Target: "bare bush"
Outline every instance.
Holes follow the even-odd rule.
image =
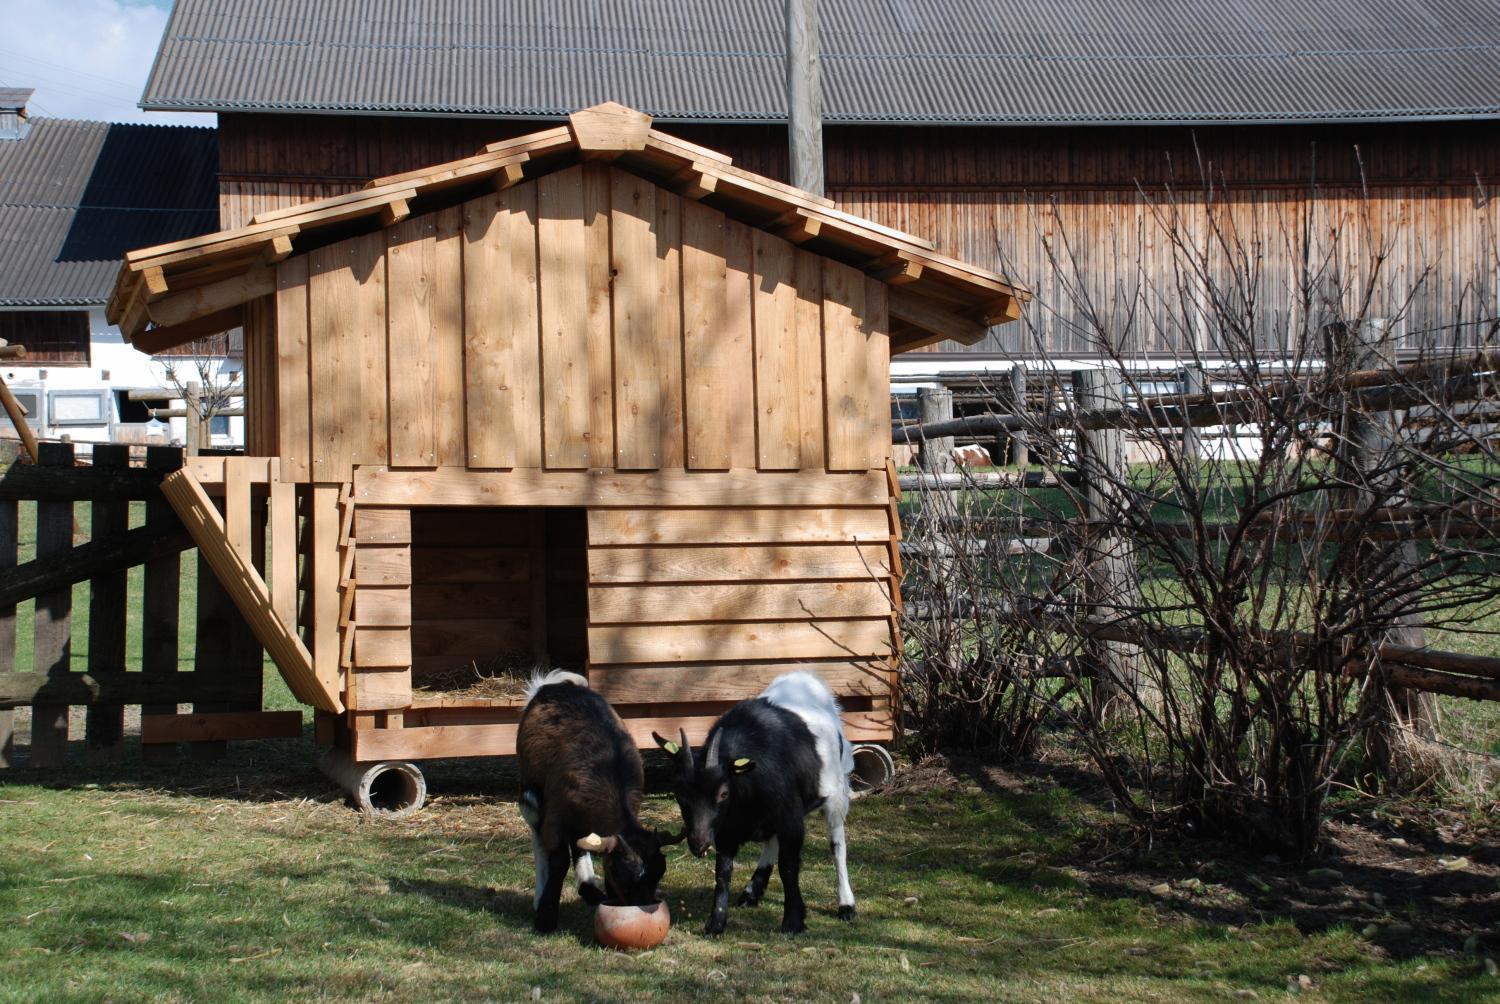
[[[1208,189],[1189,200],[1147,196],[1140,232],[1123,240],[1106,294],[1076,256],[1060,215],[1038,226],[1056,286],[1067,291],[1069,324],[1086,366],[1107,375],[1079,378],[1057,369],[1041,338],[1059,319],[1028,317],[1026,364],[1065,392],[1062,407],[1024,415],[1024,432],[1057,487],[992,495],[980,521],[960,505],[952,515],[951,556],[914,582],[908,597],[964,612],[965,620],[909,622],[921,669],[908,674],[923,728],[944,718],[929,705],[962,698],[987,709],[970,719],[1008,729],[1001,694],[1027,704],[1017,733],[987,742],[1025,749],[1044,708],[1075,733],[1128,811],[1145,820],[1220,832],[1301,857],[1318,849],[1324,801],[1335,783],[1403,783],[1404,730],[1427,728],[1431,702],[1402,683],[1432,684],[1433,674],[1380,656],[1422,644],[1424,628],[1462,629],[1500,603],[1500,459],[1495,456],[1498,366],[1495,235],[1455,280],[1452,261],[1394,276],[1387,265],[1400,229],[1376,227],[1367,202],[1331,222],[1296,214],[1241,235],[1242,204]],[[970,550],[992,557],[1019,536],[1052,528],[1054,546],[970,569]],[[1411,316],[1431,316],[1431,290],[1460,291],[1448,328],[1406,331]],[[1142,247],[1171,253],[1173,287],[1153,286]],[[1213,387],[1194,395],[1178,383],[1181,372],[1213,374]],[[1154,369],[1141,368],[1137,350],[1150,346],[1170,357]]]

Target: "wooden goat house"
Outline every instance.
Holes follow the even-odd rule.
[[[501,659],[578,668],[647,746],[652,730],[700,741],[717,714],[793,666],[818,672],[844,703],[851,739],[892,738],[900,574],[888,389],[890,354],[944,338],[979,339],[988,326],[1015,317],[1021,292],[999,276],[940,255],[928,243],[841,212],[828,201],[735,168],[724,156],[652,130],[648,116],[611,104],[575,113],[567,124],[331,199],[266,211],[246,227],[127,254],[109,312],[138,347],[157,351],[236,324],[244,327],[247,457],[200,459],[166,482],[167,493],[299,697],[323,711],[323,733],[359,761],[512,753],[521,697],[462,697],[430,684]],[[268,568],[249,561],[254,496],[269,497]]]

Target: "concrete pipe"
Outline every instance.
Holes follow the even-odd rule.
[[[857,744],[852,749],[854,768],[850,778],[853,797],[857,797],[882,787],[893,779],[895,774],[895,763],[889,753],[881,746],[869,744]]]
[[[344,750],[330,749],[319,759],[319,769],[343,789],[354,806],[365,813],[401,817],[415,813],[424,805],[426,797],[425,777],[414,763],[389,761],[370,763],[356,763]]]

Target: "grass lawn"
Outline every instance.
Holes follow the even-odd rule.
[[[663,886],[678,924],[663,947],[626,956],[592,946],[586,909],[567,891],[560,934],[541,938],[530,932],[530,843],[513,802],[514,779],[503,761],[442,763],[428,771],[435,798],[426,810],[407,820],[366,819],[345,808],[311,767],[311,743],[240,744],[226,761],[152,769],[135,763],[62,775],[13,771],[0,788],[0,1000],[440,1000],[852,1000],[1223,1000],[1282,997],[1299,975],[1309,977],[1308,1000],[1500,1000],[1500,980],[1456,944],[1393,952],[1343,925],[1312,931],[1258,908],[1240,870],[1212,860],[1173,864],[1173,893],[1156,895],[1113,878],[1090,839],[1107,814],[1042,775],[996,784],[979,773],[868,797],[851,813],[851,868],[860,917],[848,926],[834,919],[835,889],[818,816],[808,843],[804,881],[811,913],[808,933],[792,940],[779,935],[780,882],[759,909],[731,909],[729,933],[715,941],[699,934],[711,887],[711,863],[676,851]],[[662,824],[676,823],[674,803],[653,794],[646,814]],[[1403,904],[1390,901],[1386,919],[1403,920]]]

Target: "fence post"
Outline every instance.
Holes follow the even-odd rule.
[[[1011,413],[1019,417],[1024,417],[1027,412],[1027,370],[1024,364],[1016,363],[1009,372],[1009,406]],[[1010,462],[1019,468],[1025,468],[1029,463],[1029,433],[1023,428],[1014,430],[1010,433]]]
[[[920,465],[923,470],[936,474],[951,473],[956,466],[953,459],[954,438],[950,436],[923,440],[920,447]],[[922,425],[951,420],[953,416],[953,405],[952,392],[944,387],[919,388],[920,421]]]
[[[88,624],[88,672],[98,679],[125,672],[126,644],[126,572],[122,570],[91,578],[90,583]],[[86,707],[85,745],[91,755],[113,758],[118,755],[124,732],[124,705],[100,705]],[[129,502],[116,499],[103,499],[91,503],[90,541],[104,541],[125,534],[129,522]],[[96,444],[93,450],[93,466],[100,469],[116,469],[129,467],[129,446],[117,444]]]
[[[1195,426],[1185,422],[1182,432],[1182,449],[1184,462],[1194,464],[1201,460],[1203,452],[1201,435]],[[1185,368],[1182,373],[1182,395],[1187,398],[1203,393],[1206,384],[1204,372],[1201,366],[1194,364]]]
[[[142,610],[142,672],[152,677],[153,689],[165,695],[175,694],[179,668],[180,555],[174,553],[154,559],[144,566]],[[164,475],[183,466],[183,450],[178,447],[147,447],[146,468]],[[156,492],[145,504],[145,525],[164,531],[178,522],[170,504]],[[174,759],[177,751],[174,745],[164,744],[142,744],[142,757],[145,762],[159,763]],[[142,714],[171,714],[177,711],[176,702],[143,704]]]
[[[19,533],[18,504],[15,500],[0,499],[0,575],[16,565]],[[14,605],[0,607],[0,672],[9,672],[15,670],[16,640],[16,609]],[[12,767],[13,747],[13,710],[0,708],[0,768]],[[8,466],[14,459],[0,451],[0,466]]]
[[[66,586],[35,597],[33,667],[35,672],[55,677],[71,673],[71,619],[72,587]],[[36,704],[32,709],[31,764],[42,768],[60,766],[64,763],[69,728],[69,709],[68,705]],[[72,548],[74,505],[72,501],[37,501],[36,506],[36,554],[40,559]],[[74,447],[68,443],[43,442],[39,444],[39,466],[72,467],[74,460]]]
[[[1379,468],[1389,462],[1395,432],[1404,420],[1404,410],[1373,414],[1355,410],[1350,412],[1350,432],[1351,466],[1369,474],[1378,475]],[[1386,707],[1380,708],[1382,719],[1375,727],[1378,743],[1384,748],[1377,753],[1389,766],[1389,745],[1385,737],[1392,729],[1407,728],[1428,739],[1435,734],[1435,696],[1397,686],[1388,686],[1385,691],[1394,720],[1385,722]],[[1394,328],[1390,323],[1368,321],[1351,330],[1352,341],[1351,366],[1355,371],[1387,368],[1395,365],[1396,343]],[[1425,643],[1425,630],[1420,615],[1401,613],[1394,618],[1393,627],[1384,638],[1372,640],[1421,648]],[[1368,490],[1357,492],[1359,506],[1402,505],[1400,498],[1391,497],[1371,478]],[[1400,543],[1396,574],[1401,575],[1418,564],[1416,541]]]
[[[1140,609],[1139,590],[1131,545],[1115,523],[1115,510],[1128,502],[1123,491],[1128,475],[1123,431],[1117,427],[1079,430],[1079,470],[1085,494],[1085,517],[1090,525],[1085,538],[1090,557],[1085,586],[1092,618],[1115,623],[1121,614]],[[1097,640],[1090,644],[1101,674],[1094,682],[1095,711],[1105,712],[1122,697],[1139,693],[1139,647],[1119,642]],[[1073,374],[1074,403],[1077,413],[1117,411],[1123,404],[1120,373],[1113,367],[1078,371]]]
[[[237,613],[232,600],[218,580],[214,571],[200,550],[197,557],[196,638],[194,661],[194,676],[197,681],[221,683],[232,678],[236,668],[234,647],[232,642],[233,620]],[[210,760],[222,758],[227,753],[227,742],[219,740],[207,740],[190,743],[190,754],[196,760]],[[193,704],[194,713],[213,713],[234,710],[221,701],[198,701]]]

